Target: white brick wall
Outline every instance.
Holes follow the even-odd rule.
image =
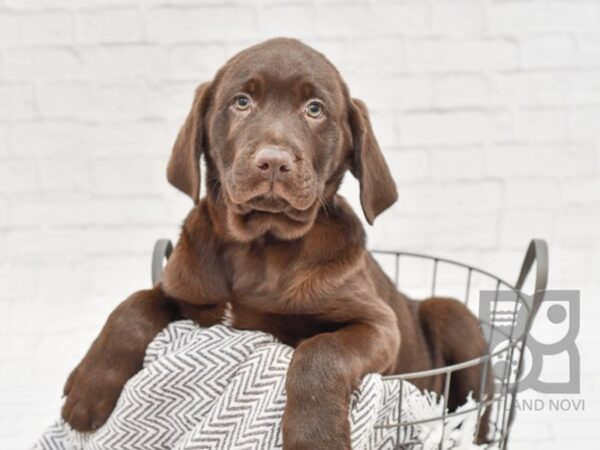
[[[327,54],[345,76],[353,92],[370,106],[374,125],[400,188],[400,201],[369,230],[372,246],[389,246],[449,256],[481,266],[513,280],[529,238],[536,236],[549,240],[551,254],[551,287],[581,289],[583,320],[579,339],[586,413],[535,412],[520,414],[511,448],[596,447],[599,437],[600,366],[596,353],[600,315],[600,59],[600,0],[516,0],[288,1],[109,0],[0,0],[0,319],[0,448],[25,448],[58,412],[62,383],[116,303],[133,290],[149,286],[149,257],[154,239],[164,236],[174,238],[190,203],[166,183],[164,172],[171,144],[190,103],[194,86],[205,80],[235,51],[273,35],[298,36]],[[349,179],[343,189],[355,203],[357,184]]]

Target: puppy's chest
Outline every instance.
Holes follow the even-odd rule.
[[[300,290],[295,287],[302,271],[300,249],[286,246],[276,246],[269,248],[254,249],[250,248],[230,255],[230,266],[232,270],[232,303],[239,304],[264,312],[283,313],[289,309],[291,301],[297,299]]]

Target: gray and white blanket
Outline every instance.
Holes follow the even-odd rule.
[[[281,419],[285,403],[285,375],[294,350],[266,333],[236,330],[224,325],[202,328],[189,321],[179,321],[171,324],[158,335],[147,349],[143,369],[127,383],[109,420],[97,432],[84,434],[75,431],[62,421],[56,421],[34,445],[34,449],[54,450],[131,449],[170,449],[185,450],[200,449],[249,450],[282,448]],[[471,449],[477,415],[467,414],[458,419],[447,420],[444,428],[441,420],[404,427],[400,431],[391,425],[399,422],[399,398],[402,389],[401,419],[404,423],[442,416],[442,403],[433,395],[423,394],[410,383],[383,379],[376,373],[365,377],[352,397],[350,418],[353,449],[384,449],[407,448],[434,449],[443,438],[443,448]],[[465,407],[474,407],[472,400]]]

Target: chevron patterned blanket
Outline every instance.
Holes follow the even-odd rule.
[[[285,374],[294,350],[266,333],[236,330],[224,325],[204,329],[189,321],[179,321],[171,324],[158,335],[147,349],[143,369],[127,383],[114,411],[104,426],[92,434],[77,433],[61,421],[55,422],[34,445],[35,449],[53,450],[130,449],[171,449],[184,450],[201,449],[250,450],[283,448],[280,424],[285,402]],[[353,449],[437,448],[441,438],[444,442],[443,448],[471,449],[477,415],[466,415],[461,419],[446,420],[446,425],[442,426],[441,420],[401,428],[401,432],[389,425],[399,422],[409,422],[442,416],[442,403],[433,395],[423,394],[410,383],[383,379],[377,373],[365,377],[352,397],[350,417]],[[403,408],[398,408],[401,394]],[[464,407],[475,406],[472,401]]]

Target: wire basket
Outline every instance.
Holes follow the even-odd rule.
[[[402,439],[409,427],[436,422],[443,426],[438,449],[443,449],[444,429],[448,420],[463,415],[477,413],[479,419],[474,436],[478,436],[482,412],[487,408],[489,412],[489,432],[483,448],[506,449],[515,414],[516,399],[524,364],[524,351],[534,318],[543,300],[543,292],[546,288],[548,271],[548,254],[546,241],[533,239],[528,248],[516,284],[511,284],[499,277],[476,267],[448,259],[417,253],[386,250],[373,250],[372,254],[394,282],[398,289],[415,297],[425,298],[440,295],[460,300],[477,316],[488,345],[485,353],[478,358],[452,365],[424,371],[387,376],[382,380],[399,382],[400,393],[397,407],[399,422],[380,424],[375,428],[395,429],[397,442],[403,442],[398,448],[420,449],[420,442]],[[439,416],[413,421],[402,421],[403,403],[402,399],[403,383],[436,376],[443,376],[443,407]],[[452,412],[446,411],[452,377],[456,372],[480,365],[481,380],[478,398],[484,399],[471,408],[465,408]],[[155,285],[160,279],[165,261],[170,256],[173,247],[170,240],[162,239],[156,242],[152,262],[152,280]],[[535,262],[536,267],[534,295],[530,298],[520,292]],[[485,396],[485,381],[490,366],[493,382],[493,392]],[[483,309],[479,298],[474,298],[476,292],[486,292],[490,300]]]
[[[404,442],[400,448],[419,448],[419,442],[406,442],[399,438],[408,427],[428,422],[438,422],[443,427],[438,448],[443,449],[443,429],[450,418],[477,412],[479,419],[486,408],[490,409],[489,422],[490,430],[483,448],[507,449],[511,427],[515,418],[515,403],[524,364],[524,350],[533,321],[543,299],[543,292],[547,285],[548,263],[547,244],[542,240],[532,240],[528,248],[516,284],[511,284],[499,277],[479,268],[452,260],[416,253],[381,250],[371,252],[401,291],[412,293],[414,289],[421,289],[422,298],[450,294],[455,299],[460,300],[477,315],[488,345],[485,354],[478,358],[452,365],[430,370],[382,377],[386,380],[399,380],[402,392],[402,382],[443,375],[443,407],[441,415],[423,420],[381,424],[378,428],[395,428],[397,433],[396,442]],[[473,407],[454,412],[447,412],[448,395],[453,374],[459,371],[480,365],[481,379],[478,398],[484,398],[485,383],[488,367],[492,367],[493,393]],[[533,298],[522,295],[521,289],[534,263],[536,263],[535,288]],[[486,291],[489,303],[475,305],[474,293],[478,291]],[[398,417],[402,418],[402,394],[398,402]],[[415,270],[415,262],[420,262],[422,270]],[[476,437],[482,422],[477,422]],[[409,282],[407,287],[402,281],[406,278]],[[448,288],[442,291],[441,284]],[[403,268],[408,269],[405,277]],[[424,293],[423,284],[428,286]]]

